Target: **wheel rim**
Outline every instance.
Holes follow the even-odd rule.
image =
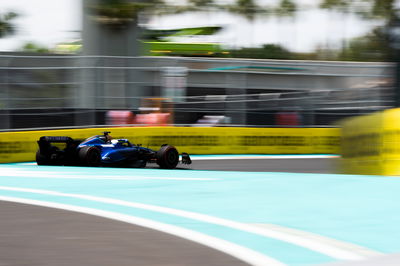
[[[88,163],[91,165],[98,165],[100,162],[100,157],[97,151],[95,150],[93,150],[88,153]]]
[[[171,151],[167,153],[167,162],[170,164],[175,164],[178,158],[177,152],[174,150],[169,150]]]

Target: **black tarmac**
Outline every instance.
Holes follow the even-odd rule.
[[[338,159],[334,158],[311,158],[309,159],[250,159],[204,160],[196,160],[187,168],[199,170],[208,170],[231,171],[275,172],[305,173],[334,173],[335,169],[335,164]]]

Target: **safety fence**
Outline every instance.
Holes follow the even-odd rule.
[[[0,163],[34,161],[36,152],[38,148],[37,141],[42,136],[67,136],[82,140],[94,135],[99,135],[103,131],[112,131],[113,138],[128,138],[132,143],[158,150],[162,144],[168,144],[176,146],[179,151],[191,154],[335,154],[339,154],[340,128],[230,128],[208,127],[197,128],[189,127],[125,127],[123,128],[94,128],[82,129],[6,132],[0,133]]]
[[[111,125],[107,118],[107,112],[115,110],[131,112],[136,115],[159,111],[171,114],[168,125],[204,124],[205,119],[211,125],[230,125],[266,127],[273,126],[330,126],[339,119],[353,115],[366,114],[393,106],[392,79],[393,65],[384,63],[362,63],[294,61],[193,58],[153,57],[70,56],[61,55],[43,56],[0,55],[0,130],[31,128],[90,126]],[[293,119],[280,119],[290,112]],[[135,121],[135,125],[143,122]],[[146,99],[154,100],[149,103]]]

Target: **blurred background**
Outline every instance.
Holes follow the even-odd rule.
[[[399,106],[397,68],[400,32],[398,17],[399,2],[394,0],[225,0],[137,1],[121,0],[0,0],[0,130],[39,128],[68,128],[94,126],[139,125],[293,127],[331,127],[344,118]]]

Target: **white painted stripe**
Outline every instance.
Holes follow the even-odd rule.
[[[313,233],[308,232],[301,230],[285,227],[273,224],[251,224],[264,229],[272,230],[292,235],[296,235],[302,237],[303,239],[307,239],[319,242],[320,243],[324,243],[327,245],[334,246],[338,248],[354,252],[358,254],[362,255],[366,257],[371,257],[380,256],[384,254],[379,252],[378,252],[367,249],[358,245],[336,240],[326,237]]]
[[[201,160],[221,160],[248,159],[305,159],[326,158],[338,158],[341,156],[337,155],[314,155],[310,154],[312,155],[191,155],[191,157],[192,161]],[[19,163],[17,164],[24,165],[38,165],[34,162],[28,162],[24,163]]]
[[[77,194],[71,194],[52,191],[24,188],[8,187],[0,186],[0,190],[4,190],[24,192],[43,194],[50,195],[76,198],[99,202],[148,210],[182,217],[223,226],[275,239],[293,244],[315,251],[340,260],[361,260],[369,257],[373,257],[377,255],[377,252],[360,247],[360,249],[352,248],[349,249],[347,246],[341,244],[337,244],[338,240],[332,239],[329,241],[319,241],[319,239],[312,238],[302,235],[294,234],[280,230],[275,230],[271,228],[262,228],[250,225],[229,220],[198,213],[163,207],[139,203],[123,201],[116,199]],[[362,249],[362,253],[358,251]]]
[[[60,209],[93,215],[137,225],[166,233],[190,240],[230,255],[252,265],[259,266],[281,266],[286,265],[277,260],[260,253],[239,245],[217,238],[194,231],[167,224],[162,223],[151,220],[133,216],[107,211],[64,204],[42,201],[25,199],[13,197],[0,196],[0,200],[20,203],[47,207]]]
[[[135,176],[110,176],[106,175],[88,176],[82,176],[71,173],[72,174],[66,174],[58,172],[48,171],[37,171],[25,170],[18,168],[2,168],[1,171],[0,176],[18,177],[33,178],[40,178],[63,179],[75,179],[98,180],[167,180],[190,181],[208,181],[219,180],[216,178],[206,178],[198,177],[200,178],[192,177],[167,177],[147,176],[143,176],[135,174]]]
[[[235,155],[229,155],[213,156],[209,156],[205,155],[197,156],[194,155],[190,157],[193,161],[200,160],[233,160],[238,159],[242,160],[249,159],[307,159],[326,158],[339,158],[339,156],[337,155]]]

